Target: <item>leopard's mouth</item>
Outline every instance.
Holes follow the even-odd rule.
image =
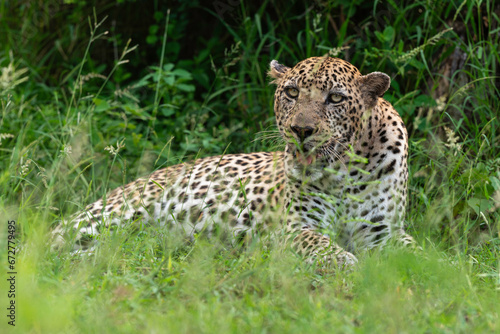
[[[292,154],[295,162],[298,166],[309,167],[326,167],[330,162],[341,160],[343,153],[346,149],[347,145],[346,146],[347,141],[343,139],[331,138],[328,140],[323,142],[311,141],[307,141],[300,145],[295,142],[289,143],[288,149]]]
[[[302,152],[298,149],[295,153],[295,155],[296,161],[300,164],[304,166],[309,166],[314,164],[323,157],[322,156],[319,152]]]

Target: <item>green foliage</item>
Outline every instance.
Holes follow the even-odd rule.
[[[333,0],[314,3],[303,1],[215,1],[205,5],[200,1],[153,2],[152,7],[135,0],[36,2],[25,0],[0,4],[0,227],[10,218],[18,221],[18,240],[24,246],[18,258],[20,284],[18,325],[25,332],[135,332],[139,331],[194,332],[331,332],[333,327],[342,332],[499,332],[500,246],[500,160],[499,79],[500,8],[492,1],[355,1]],[[354,273],[320,274],[274,244],[256,244],[246,249],[200,240],[189,246],[154,225],[134,231],[119,229],[116,234],[104,237],[94,256],[71,256],[68,250],[55,251],[46,246],[47,232],[53,224],[116,187],[160,168],[200,156],[274,149],[281,144],[275,129],[272,109],[274,89],[265,76],[272,58],[290,66],[303,58],[327,54],[344,58],[366,73],[379,70],[392,76],[391,88],[385,95],[403,117],[410,133],[408,230],[425,250],[411,255],[390,250],[363,255]],[[6,291],[6,281],[1,281],[0,291]],[[6,252],[2,252],[0,262],[6,263]]]

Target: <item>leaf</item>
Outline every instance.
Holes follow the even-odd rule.
[[[177,76],[184,79],[191,79],[192,77],[191,73],[183,69],[175,69],[172,73]]]
[[[193,85],[179,83],[175,86],[180,90],[186,92],[194,92],[195,90],[195,86]]]
[[[142,134],[138,134],[134,132],[132,132],[132,136],[133,144],[136,146],[141,142],[143,141],[142,137],[144,136]]]
[[[155,24],[153,26],[152,24],[149,28],[149,31],[150,35],[154,35],[158,32],[159,28],[159,26]]]
[[[142,109],[138,108],[136,107],[138,106],[130,105],[126,105],[122,108],[128,113],[126,114],[131,114],[141,119],[145,120],[149,118],[150,117],[149,113],[148,113]]]
[[[175,77],[171,75],[165,75],[163,79],[165,83],[169,86],[173,86],[175,83]]]
[[[146,41],[149,44],[154,44],[156,43],[158,39],[157,36],[152,35],[148,35],[150,36],[147,36]]]
[[[163,68],[164,71],[169,72],[174,68],[174,64],[170,63],[168,63],[164,65]]]
[[[167,117],[173,115],[175,112],[175,110],[171,108],[161,108],[160,111],[162,115]]]
[[[385,41],[389,43],[389,45],[392,45],[394,41],[395,35],[395,31],[393,27],[391,26],[389,26],[384,29],[384,37]]]
[[[393,27],[389,26],[384,29],[383,33],[379,32],[380,31],[375,31],[375,34],[378,40],[384,44],[388,46],[392,46],[395,36],[395,31]]]
[[[500,181],[497,177],[493,176],[491,176],[490,179],[491,184],[495,190],[500,190]]]
[[[481,212],[485,212],[492,208],[493,204],[488,200],[486,199],[472,198],[467,201],[467,202],[470,207],[475,211],[475,213],[479,215]]]
[[[94,98],[93,101],[96,107],[95,111],[99,111],[97,112],[104,111],[110,109],[110,107],[109,103],[105,100],[103,100],[98,98]]]

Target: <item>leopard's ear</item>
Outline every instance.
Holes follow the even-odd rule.
[[[379,97],[382,97],[389,88],[391,79],[387,74],[380,72],[373,72],[369,74],[359,77],[358,79],[363,97],[366,103],[369,108],[373,107],[377,102]]]
[[[271,83],[278,84],[279,82],[290,69],[289,67],[279,64],[276,60],[272,60],[270,64],[270,69],[268,72],[268,76],[269,76],[274,79]]]

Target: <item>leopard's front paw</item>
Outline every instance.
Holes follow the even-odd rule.
[[[317,263],[318,268],[321,273],[328,273],[339,270],[348,272],[352,270],[356,266],[358,262],[357,258],[351,253],[344,250],[336,250],[338,251],[328,254],[324,255],[318,258]]]
[[[338,267],[343,270],[350,270],[357,265],[358,261],[356,257],[356,256],[349,252],[345,251],[342,251],[336,255],[336,262]]]

